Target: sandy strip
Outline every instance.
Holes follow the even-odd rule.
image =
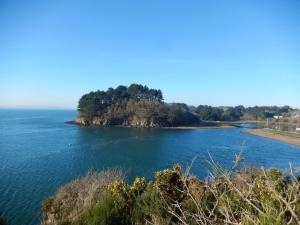
[[[244,132],[250,134],[267,138],[284,142],[300,147],[300,138],[296,137],[292,137],[283,135],[281,134],[277,134],[271,133],[262,129],[249,129]]]
[[[211,129],[226,128],[235,128],[235,126],[229,125],[220,125],[216,126],[186,126],[170,127],[160,127],[163,129]]]

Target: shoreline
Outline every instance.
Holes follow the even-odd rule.
[[[183,126],[165,127],[137,127],[133,126],[115,125],[107,126],[89,125],[83,125],[74,121],[67,121],[64,123],[69,124],[76,125],[82,127],[101,128],[110,128],[108,127],[115,128],[127,128],[146,129],[179,129],[183,130],[194,129],[213,129],[232,128],[236,128],[236,126],[229,124],[222,124],[214,125],[208,126],[210,125],[206,125],[200,126],[202,125],[196,126],[198,125],[192,126]]]
[[[185,126],[169,127],[159,127],[162,129],[184,129],[182,130],[187,129],[215,129],[236,128],[235,126],[229,125],[221,125],[217,126]]]
[[[242,132],[248,134],[262,137],[270,139],[279,141],[300,147],[300,137],[292,136],[290,136],[282,134],[272,133],[267,130],[261,129],[249,129],[245,131]]]

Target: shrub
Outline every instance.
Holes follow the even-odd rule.
[[[155,174],[155,183],[154,181],[155,186],[161,194],[163,198],[167,203],[172,204],[176,202],[182,202],[185,196],[184,187],[183,177],[182,170],[181,166],[177,164],[171,169],[167,169],[160,171]]]
[[[118,196],[116,196],[109,192],[105,192],[102,196],[99,202],[94,205],[92,205],[83,211],[78,219],[73,223],[76,225],[118,225],[116,224],[123,225],[130,224],[130,215],[124,210],[126,207],[126,203],[123,199]]]
[[[168,213],[166,208],[167,208],[166,202],[162,199],[161,194],[154,183],[155,182],[149,182],[144,192],[136,197],[136,201],[132,216],[133,216],[134,220],[137,224],[145,224],[145,221],[152,221],[152,223],[157,224],[169,224],[172,218],[172,216]]]
[[[81,178],[75,180],[69,183],[58,190],[54,197],[50,197],[43,202],[43,210],[48,216],[50,225],[52,220],[59,224],[68,224],[76,220],[81,213],[88,207],[97,203],[106,189],[112,182],[116,181],[120,181],[124,179],[125,175],[121,170],[114,169],[110,169],[98,173],[94,173],[90,172],[85,176]]]
[[[130,186],[117,176],[107,177],[107,172],[91,175],[72,182],[60,189],[55,196],[45,201],[43,209],[48,215],[47,224],[98,225],[135,225],[150,224],[163,225],[167,224],[174,225],[203,225],[237,224],[246,225],[290,224],[295,225],[300,225],[300,187],[299,178],[295,177],[292,169],[288,174],[274,168],[268,169],[246,168],[234,172],[235,164],[231,170],[226,170],[213,163],[215,170],[205,181],[189,174],[189,168],[183,173],[181,165],[176,165],[172,168],[157,172],[153,181],[147,181],[143,178],[136,178]]]

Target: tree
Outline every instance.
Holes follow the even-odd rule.
[[[81,113],[90,118],[91,118],[97,114],[97,113],[101,112],[108,107],[111,103],[112,102],[111,95],[106,93],[106,92],[97,90],[99,91],[93,92],[88,93],[90,94],[83,95],[79,101],[78,109]]]
[[[155,101],[159,101],[159,102],[163,101],[163,96],[161,90],[154,89],[150,89],[146,86],[141,85],[137,84],[132,84],[128,87],[127,91],[131,99],[140,100]]]
[[[262,107],[254,106],[256,107],[248,107],[246,110],[246,112],[253,116],[256,120],[261,119],[265,119],[265,109]]]
[[[188,107],[186,104],[182,103],[174,103],[169,106],[168,114],[168,118],[167,119],[169,123],[171,126],[186,125],[194,125],[198,124],[199,121],[197,117],[190,112]]]
[[[126,86],[121,85],[119,86],[114,90],[114,95],[113,93],[114,99],[114,100],[119,102],[120,101],[124,99],[127,99],[129,96],[128,91]]]
[[[164,100],[163,97],[162,91],[160,90],[154,90],[154,99],[155,101],[159,101],[160,102]]]
[[[233,121],[240,120],[243,115],[245,111],[245,108],[244,107],[240,105],[241,106],[231,107],[227,108],[225,112],[224,111],[223,120]]]
[[[128,93],[130,98],[133,99],[137,100],[141,100],[142,93],[144,88],[142,85],[136,84],[131,84],[128,88]]]
[[[215,121],[222,120],[223,113],[223,109],[222,109],[218,107],[214,107],[205,105],[199,105],[196,110],[195,112],[198,114],[201,120],[211,120]]]

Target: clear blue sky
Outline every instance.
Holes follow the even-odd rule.
[[[92,90],[105,89],[122,84],[139,83],[162,89],[166,102],[185,102],[189,104],[232,105],[289,105],[300,108],[300,0],[272,0],[268,1],[256,0],[212,0],[200,1],[152,0],[120,1],[58,0],[26,1],[0,0],[0,107],[75,108],[81,95]]]

